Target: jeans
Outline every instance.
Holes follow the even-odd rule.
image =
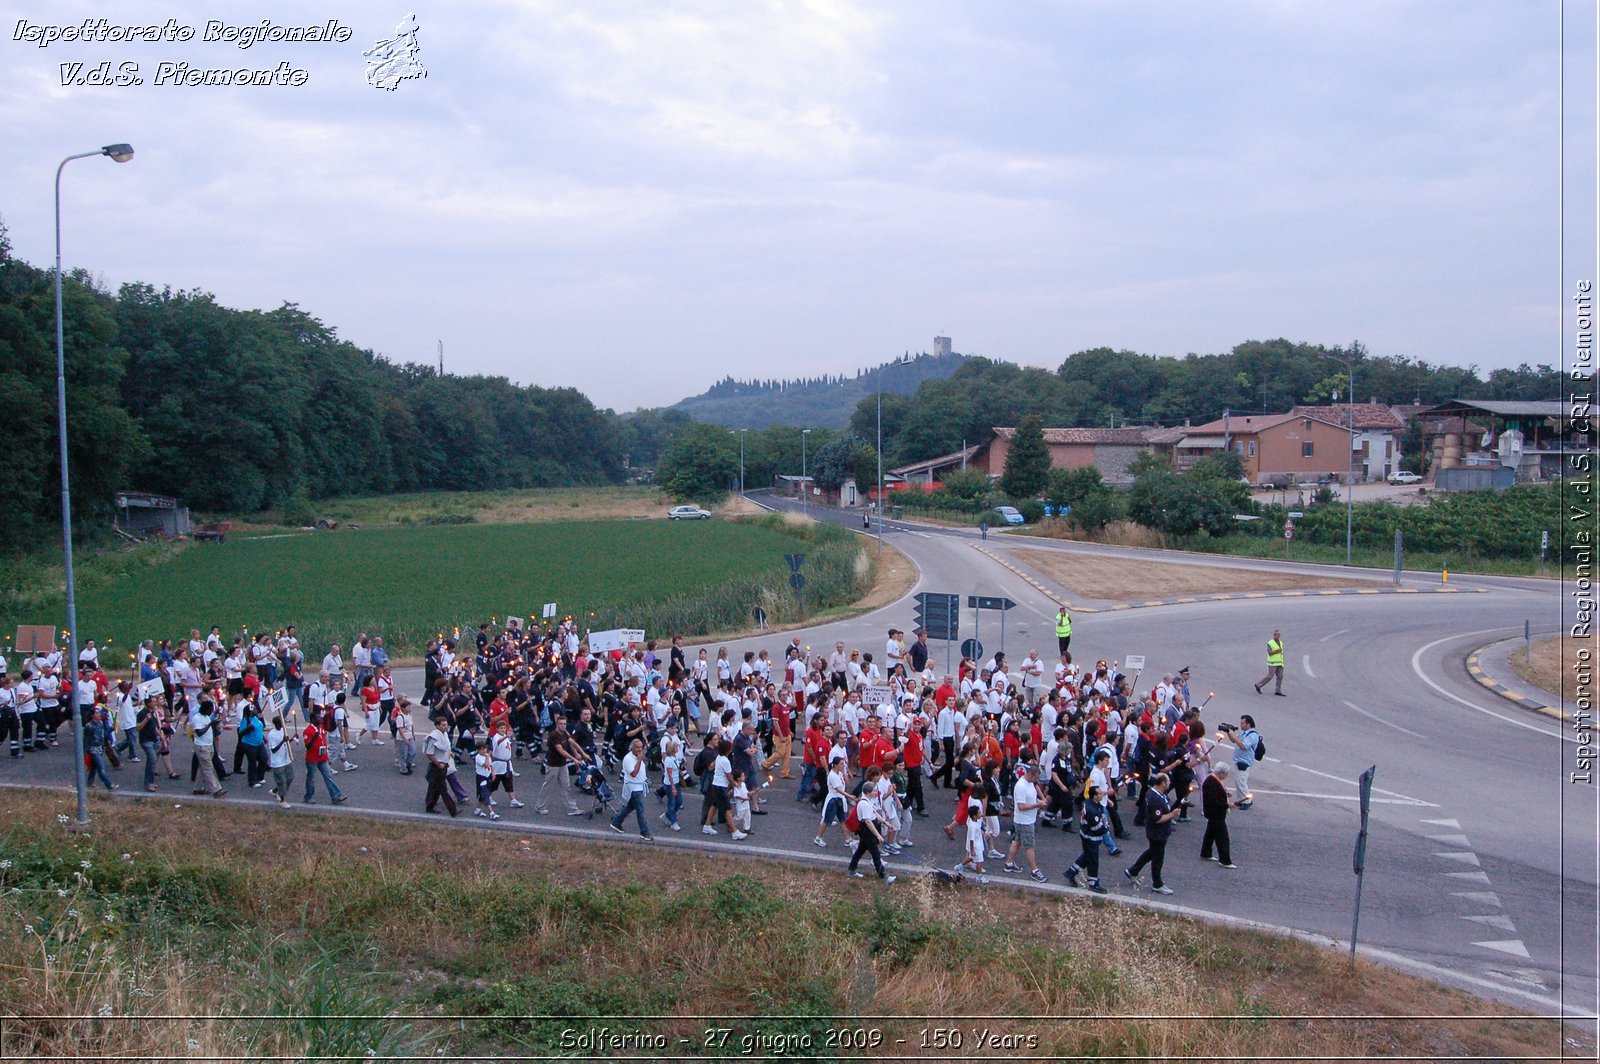
[[[265,754],[265,748],[263,744],[240,744],[246,764],[247,774],[247,783],[251,786],[263,781],[267,773],[267,762]]]
[[[304,800],[309,803],[314,799],[315,791],[315,779],[319,773],[324,781],[330,799],[337,801],[343,796],[332,778],[327,760],[307,764]]]
[[[630,789],[625,804],[611,820],[611,824],[613,828],[620,830],[630,811],[635,814],[641,836],[648,838],[652,836],[647,823],[646,816],[643,790],[635,789]]]
[[[800,785],[797,794],[797,801],[805,800],[811,793],[817,784],[817,767],[810,763],[804,763],[802,772]]]
[[[115,789],[106,772],[106,764],[104,751],[98,747],[88,749],[87,756],[89,763],[89,771],[87,783],[92,784],[97,777],[108,790]]]
[[[290,789],[293,785],[294,777],[292,761],[290,764],[270,769],[274,779],[274,787],[280,803],[287,801]]]
[[[415,758],[415,739],[396,739],[396,750],[399,766],[401,771],[409,774],[413,769]]]
[[[148,788],[155,785],[156,777],[156,761],[159,754],[159,742],[152,740],[141,740],[139,744],[144,754],[144,785]]]
[[[871,855],[877,873],[881,879],[886,876],[880,853],[878,838],[872,830],[864,825],[858,836],[858,845],[848,867],[851,873],[855,872],[862,857],[867,854]]]
[[[667,788],[665,818],[671,824],[678,824],[678,815],[683,806],[683,800],[681,786],[671,783]]]
[[[136,728],[131,727],[123,729],[122,738],[116,743],[114,748],[119,752],[126,750],[131,757],[138,746],[137,732]]]

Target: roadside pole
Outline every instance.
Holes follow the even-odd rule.
[[[1403,542],[1403,530],[1398,528],[1395,531],[1394,558],[1394,583],[1396,587],[1400,586],[1401,580],[1404,547]]]
[[[1350,949],[1352,963],[1356,956],[1362,889],[1363,885],[1371,791],[1376,768],[1373,764],[1359,776],[1360,806],[1360,829],[1356,843],[1353,860],[1354,872],[1357,878],[1357,886]]]

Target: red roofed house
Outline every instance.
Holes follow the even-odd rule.
[[[1405,420],[1390,406],[1374,402],[1353,404],[1355,435],[1352,442],[1355,472],[1360,480],[1381,479],[1400,469],[1402,435],[1405,429]],[[1325,406],[1295,406],[1290,413],[1301,416],[1312,415],[1347,427],[1350,423],[1352,406],[1334,404]]]
[[[1350,462],[1350,431],[1340,423],[1323,417],[1320,413],[1303,414],[1290,413],[1269,415],[1235,415],[1185,430],[1185,436],[1176,445],[1177,465],[1181,471],[1199,458],[1227,447],[1237,453],[1243,462],[1246,478],[1254,484],[1311,479],[1325,474],[1344,480]]]
[[[1179,430],[1144,427],[1118,428],[1044,428],[1043,436],[1050,453],[1052,469],[1067,469],[1095,466],[1108,483],[1129,480],[1128,467],[1139,453],[1149,450],[1170,459],[1173,446],[1183,433]],[[996,427],[989,439],[978,445],[967,459],[967,468],[980,468],[996,478],[1003,473],[1010,442],[1016,431],[1014,427]]]

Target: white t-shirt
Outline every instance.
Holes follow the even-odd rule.
[[[268,767],[273,768],[281,768],[286,767],[291,763],[292,755],[287,734],[283,729],[269,728],[265,734],[265,744],[268,757]]]
[[[874,822],[879,819],[877,801],[864,794],[857,802],[856,809],[858,819],[864,825],[870,822]]]
[[[637,756],[630,751],[623,759],[622,766],[624,795],[645,791],[648,784],[645,759]],[[719,758],[719,763],[724,759]]]
[[[713,772],[712,786],[717,787],[728,788],[732,769],[730,760],[725,756],[719,755],[715,760]]]
[[[197,711],[191,712],[189,720],[190,726],[194,733],[193,743],[194,747],[202,747],[208,749],[214,748],[215,742],[216,718],[212,716],[206,716]]]
[[[1025,777],[1016,781],[1013,792],[1014,808],[1014,823],[1020,825],[1031,825],[1037,822],[1038,808],[1022,809],[1023,805],[1038,802],[1038,791],[1034,784]]]

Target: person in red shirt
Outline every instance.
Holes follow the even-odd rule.
[[[325,715],[313,709],[309,713],[309,720],[302,737],[305,751],[306,771],[306,783],[304,803],[313,804],[315,800],[314,778],[320,773],[325,783],[332,802],[338,805],[347,799],[334,782],[330,773],[327,734],[324,724]]]
[[[875,717],[867,719],[858,738],[859,750],[858,757],[863,776],[869,768],[878,768],[881,772],[883,756],[883,746]]]
[[[762,764],[763,769],[769,770],[775,766],[781,766],[780,779],[793,779],[791,768],[792,762],[793,728],[790,701],[781,695],[773,701],[771,712],[773,731],[773,752]]]
[[[907,786],[906,803],[914,807],[916,815],[926,816],[922,781],[926,734],[928,725],[926,719],[919,717],[913,724],[901,748],[901,754],[906,772]]]
[[[502,688],[497,691],[488,708],[489,724],[489,734],[494,735],[499,733],[500,725],[504,722],[509,728],[509,707],[506,697],[506,690]]]
[[[823,728],[823,715],[819,710],[811,718],[803,739],[803,758],[801,784],[796,801],[806,801],[822,790],[826,772],[826,766],[830,745]]]

